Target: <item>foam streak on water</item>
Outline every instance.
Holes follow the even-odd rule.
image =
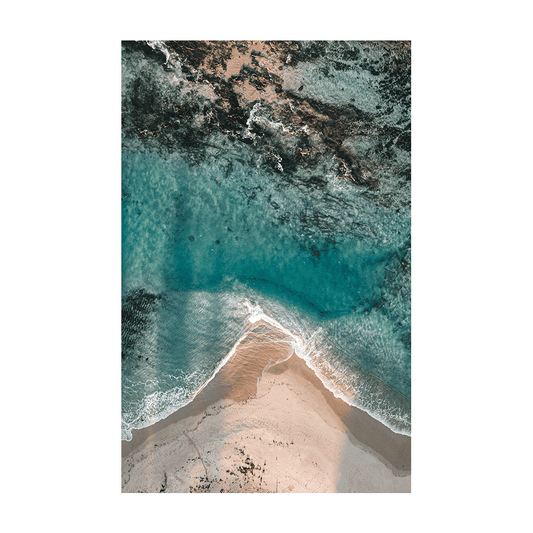
[[[369,383],[362,389],[359,384],[363,376],[367,381],[373,379],[361,368],[357,369],[339,368],[329,364],[327,357],[319,348],[315,338],[321,331],[320,327],[306,338],[290,331],[277,321],[265,314],[259,306],[252,307],[247,301],[251,314],[249,318],[251,323],[262,320],[281,330],[292,339],[292,344],[296,355],[305,361],[306,365],[315,373],[322,383],[336,398],[340,398],[348,404],[360,408],[395,432],[406,435],[410,435],[410,402],[399,393],[383,382],[380,387],[371,388]],[[382,395],[378,392],[381,387]]]
[[[185,380],[175,379],[179,383],[165,391],[165,380],[159,380],[156,375],[148,378],[138,377],[138,381],[125,379],[123,383],[126,389],[131,388],[138,394],[140,390],[159,389],[145,395],[141,402],[133,402],[125,407],[131,409],[123,418],[123,440],[132,440],[131,430],[146,427],[166,417],[192,401],[232,358],[243,341],[248,337],[251,327],[260,322],[267,324],[273,329],[283,333],[284,337],[281,341],[291,345],[295,354],[305,361],[306,365],[313,371],[328,390],[348,404],[362,409],[397,433],[410,435],[410,402],[399,393],[352,362],[346,365],[322,335],[322,329],[314,326],[273,302],[269,302],[271,307],[277,311],[277,319],[265,313],[260,305],[251,303],[247,297],[234,295],[230,298],[226,296],[226,301],[232,301],[229,312],[241,319],[241,335],[224,357],[217,363],[214,369],[209,375],[199,370],[189,374]],[[269,363],[263,370],[261,375],[271,367],[288,359],[286,358]],[[196,297],[197,302],[205,300],[205,298]]]

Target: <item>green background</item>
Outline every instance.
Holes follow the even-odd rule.
[[[12,520],[14,530],[103,530],[126,526],[129,532],[157,527],[188,528],[288,528],[362,527],[459,530],[517,530],[532,493],[527,473],[530,423],[528,386],[531,352],[524,338],[530,322],[531,218],[531,165],[522,165],[520,159],[528,156],[531,139],[530,94],[531,62],[526,13],[518,2],[508,2],[497,8],[465,2],[452,2],[306,3],[297,6],[284,2],[181,3],[176,1],[130,2],[29,2],[3,8],[2,56],[3,162],[2,182],[3,288],[3,456],[4,520]],[[345,516],[241,517],[195,516],[100,516],[99,404],[100,368],[100,296],[99,281],[100,19],[115,17],[432,17],[432,319],[432,425],[432,516],[395,517]]]

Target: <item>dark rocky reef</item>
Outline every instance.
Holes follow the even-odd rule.
[[[161,295],[154,295],[146,292],[143,288],[129,293],[122,299],[122,360],[133,356],[135,346],[142,337],[161,298]]]
[[[220,134],[226,139],[225,152],[235,143],[251,145],[256,161],[283,180],[287,174],[298,172],[310,173],[328,158],[338,176],[374,193],[371,199],[384,205],[391,201],[384,189],[384,168],[390,169],[402,180],[403,186],[410,187],[410,166],[409,157],[398,163],[398,149],[409,155],[411,142],[410,101],[411,54],[409,42],[323,42],[291,41],[285,42],[191,41],[139,42],[124,41],[122,45],[124,67],[137,60],[135,77],[123,76],[123,138],[125,143],[136,137],[152,149],[185,152],[192,165],[221,150]],[[340,103],[330,103],[305,93],[306,87],[298,81],[305,66],[317,64],[319,79],[335,79],[336,74],[355,70],[370,79],[381,101],[371,111],[358,108],[356,98]]]

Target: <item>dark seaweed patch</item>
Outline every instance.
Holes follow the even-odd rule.
[[[122,303],[122,359],[132,355],[134,347],[138,343],[151,320],[151,316],[162,296],[148,293],[143,289],[139,289],[131,292],[124,297]]]

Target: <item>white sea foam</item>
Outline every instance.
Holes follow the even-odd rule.
[[[350,405],[363,410],[395,432],[410,436],[410,403],[385,383],[352,363],[348,366],[336,357],[324,338],[320,327],[314,328],[282,307],[273,304],[278,320],[267,314],[260,305],[251,303],[249,299],[233,295],[226,295],[225,300],[232,305],[233,312],[247,318],[248,326],[228,353],[217,365],[208,379],[204,381],[199,370],[186,377],[187,386],[181,383],[167,391],[156,391],[145,396],[135,412],[123,419],[122,440],[132,440],[131,430],[146,427],[164,418],[193,401],[200,391],[204,389],[233,357],[237,349],[250,332],[251,326],[261,321],[282,332],[287,338],[286,342],[291,345],[296,355],[301,358],[333,395]],[[261,375],[273,366],[287,360],[292,354],[287,357],[280,359],[264,368]],[[151,375],[147,380],[156,388],[156,378]]]
[[[329,362],[324,353],[319,349],[317,339],[321,332],[321,328],[316,329],[310,336],[302,335],[292,332],[275,319],[265,314],[259,305],[253,306],[247,300],[246,304],[250,312],[249,321],[253,323],[262,320],[279,329],[292,339],[292,345],[297,356],[304,360],[306,364],[317,376],[326,388],[337,398],[341,399],[350,405],[360,408],[395,432],[406,435],[410,435],[410,412],[396,405],[394,401],[381,394],[377,390],[373,391],[370,383],[362,383],[369,379],[375,382],[380,382],[377,377],[371,378],[367,372],[349,370]],[[381,381],[380,388],[388,388],[391,396],[395,395],[395,391]]]

